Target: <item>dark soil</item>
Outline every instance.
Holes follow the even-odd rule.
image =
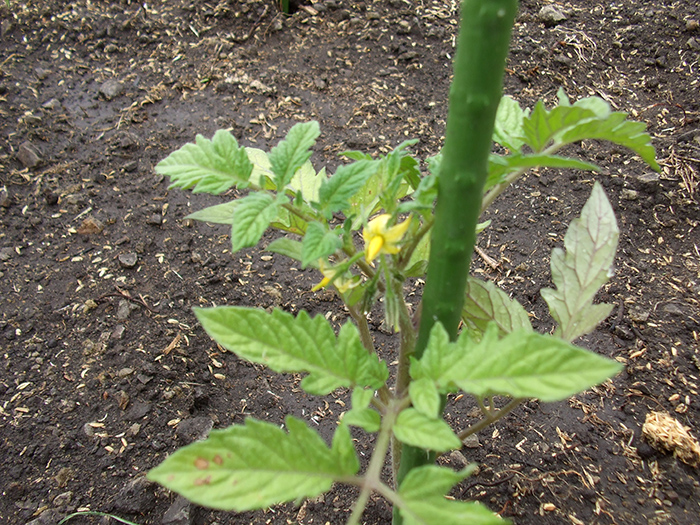
[[[343,523],[348,515],[353,491],[340,487],[316,501],[237,516],[190,507],[165,490],[144,481],[143,474],[172,451],[213,427],[240,423],[247,414],[280,424],[286,413],[310,419],[326,437],[345,408],[346,393],[320,400],[302,394],[296,377],[280,377],[219,350],[194,320],[192,305],[235,304],[325,314],[337,325],[347,319],[341,305],[325,292],[309,292],[319,276],[278,256],[252,249],[231,256],[227,231],[182,219],[186,214],[222,199],[168,190],[168,181],[154,174],[154,164],[199,133],[210,137],[217,128],[231,128],[244,145],[268,149],[297,121],[319,120],[323,132],[313,159],[316,166],[338,166],[337,153],[350,148],[385,153],[410,136],[421,139],[414,151],[423,158],[439,151],[445,120],[457,2],[362,1],[304,6],[285,19],[271,0],[157,0],[147,3],[92,0],[13,2],[10,11],[3,4],[0,47],[0,340],[2,359],[0,374],[0,521],[13,525],[39,518],[48,524],[78,509],[109,512],[140,523]],[[658,176],[625,149],[587,142],[569,152],[601,164],[603,174],[542,170],[531,174],[496,201],[490,216],[495,222],[481,237],[480,247],[496,264],[476,258],[476,272],[499,283],[525,305],[540,331],[553,329],[538,289],[551,285],[548,267],[550,249],[561,245],[567,224],[580,210],[595,180],[602,181],[617,213],[622,234],[616,273],[599,298],[616,306],[611,318],[580,343],[627,365],[613,381],[558,404],[528,403],[442,461],[459,469],[465,461],[479,463],[479,473],[454,489],[455,498],[477,499],[517,524],[699,524],[700,473],[642,440],[641,428],[649,411],[666,411],[700,436],[700,358],[699,109],[700,3],[662,0],[611,3],[582,0],[561,5],[569,19],[547,26],[537,16],[546,2],[524,0],[521,4],[504,89],[526,107],[543,97],[551,105],[560,86],[574,99],[594,95],[648,123],[664,171]],[[467,399],[451,401],[447,417],[460,427],[476,420]],[[366,523],[389,523],[390,507],[379,497],[366,509]],[[392,340],[375,325],[377,342],[389,356]],[[358,431],[358,451],[368,455],[371,439]],[[100,518],[77,518],[71,523],[96,523]],[[167,521],[181,508],[185,521]]]

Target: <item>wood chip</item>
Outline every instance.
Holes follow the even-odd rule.
[[[680,460],[687,464],[696,468],[700,467],[700,445],[698,442],[681,423],[668,414],[661,412],[650,412],[646,417],[642,430],[644,436],[649,443],[658,450],[671,452]]]

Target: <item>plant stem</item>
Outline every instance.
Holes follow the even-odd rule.
[[[476,227],[480,213],[496,112],[501,98],[504,69],[510,41],[510,35],[518,4],[517,0],[463,0],[462,5],[461,24],[454,64],[454,79],[450,90],[446,137],[438,183],[438,194],[421,319],[414,357],[419,360],[427,344],[431,329],[436,322],[441,322],[452,340],[456,338],[463,304],[470,263],[476,237]],[[397,481],[397,487],[411,469],[434,461],[434,455],[414,447],[404,446]],[[394,524],[402,524],[403,520],[395,508]]]
[[[516,408],[522,403],[523,399],[519,398],[515,398],[510,401],[502,408],[496,412],[485,413],[486,417],[475,424],[458,433],[458,437],[462,440],[471,435],[476,433],[502,418]]]
[[[355,308],[350,306],[347,306],[349,312],[359,330],[361,340],[366,350],[371,354],[376,355],[376,351],[369,328],[366,316]],[[384,406],[389,402],[390,397],[390,393],[385,383],[378,391],[380,400]]]
[[[403,248],[398,262],[397,267],[402,270],[409,264],[413,253],[422,239],[431,229],[434,223],[434,217],[427,218],[424,223],[408,245]]]
[[[348,525],[356,525],[360,523],[360,519],[363,513],[372,490],[377,489],[381,484],[381,472],[389,446],[392,433],[392,429],[394,424],[403,404],[394,400],[389,406],[382,420],[381,428],[378,434],[371,460],[364,477],[364,482],[362,486],[360,494],[354,506],[353,511],[348,521]]]
[[[507,175],[505,180],[492,188],[488,192],[483,198],[481,208],[481,213],[483,213],[495,200],[498,196],[516,180],[531,168],[521,168]],[[544,155],[553,155],[563,147],[563,145],[555,144],[546,149],[541,153]]]

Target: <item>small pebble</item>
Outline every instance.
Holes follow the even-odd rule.
[[[126,252],[128,253],[123,253],[118,256],[119,264],[124,268],[129,268],[127,269],[133,268],[137,265],[138,261],[138,255],[134,252]]]
[[[40,162],[41,158],[38,152],[30,142],[26,141],[19,146],[17,153],[17,157],[20,162],[27,168],[33,168],[37,166]]]

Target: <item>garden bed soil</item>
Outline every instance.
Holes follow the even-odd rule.
[[[167,189],[168,181],[153,172],[156,163],[199,133],[209,137],[219,128],[230,128],[243,145],[269,150],[296,121],[319,120],[323,132],[312,159],[316,167],[336,168],[343,150],[360,149],[374,155],[386,153],[408,137],[421,139],[412,150],[422,158],[438,153],[443,139],[458,2],[358,1],[301,5],[291,18],[282,16],[273,1],[11,1],[10,10],[3,6],[0,41],[0,352],[0,521],[7,524],[52,523],[78,509],[108,512],[139,523],[343,523],[349,515],[354,491],[340,486],[312,501],[241,514],[216,512],[194,507],[142,477],[176,448],[206,433],[252,416],[280,424],[287,413],[306,419],[328,439],[347,404],[347,391],[321,399],[303,394],[296,376],[279,376],[221,351],[194,321],[192,306],[232,304],[325,315],[338,327],[348,316],[328,291],[310,292],[319,275],[279,256],[253,248],[232,255],[226,229],[185,220],[186,214],[225,199]],[[598,299],[616,305],[610,318],[579,343],[625,364],[625,370],[611,381],[558,404],[527,403],[440,462],[458,469],[474,461],[480,470],[455,488],[453,498],[478,500],[516,524],[695,524],[700,514],[699,470],[651,446],[642,437],[642,425],[650,412],[667,412],[700,437],[700,359],[699,108],[700,5],[696,2],[598,2],[590,0],[552,4],[566,19],[544,22],[539,13],[548,2],[522,1],[505,78],[505,92],[529,108],[541,97],[551,106],[560,87],[573,99],[596,95],[648,125],[663,171],[657,175],[626,149],[587,141],[568,152],[599,164],[603,173],[543,170],[531,173],[499,198],[489,215],[494,223],[480,237],[474,272],[495,281],[526,306],[538,331],[553,330],[539,288],[552,285],[548,265],[550,250],[561,245],[568,222],[579,213],[595,181],[602,182],[619,219],[621,238],[615,274]],[[476,421],[473,404],[452,397],[446,417],[459,428]],[[379,497],[370,499],[364,523],[389,523],[390,507]],[[372,315],[377,346],[391,362],[394,342]],[[358,452],[369,455],[371,437],[356,431]],[[414,304],[422,293],[418,282],[408,291]],[[100,518],[80,516],[70,523],[96,523]]]

